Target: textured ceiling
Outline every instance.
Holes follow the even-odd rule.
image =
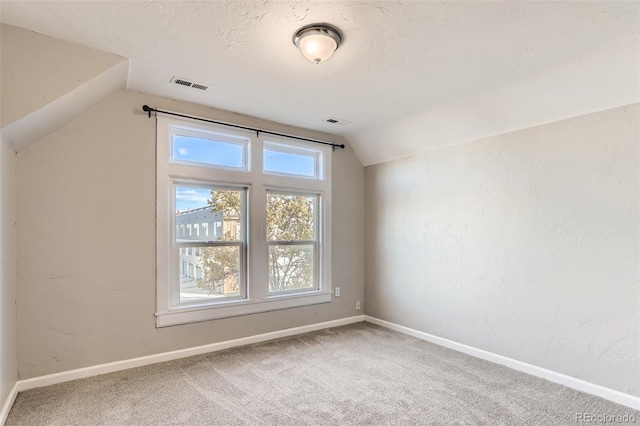
[[[129,89],[229,110],[303,127],[341,134],[350,140],[364,164],[372,164],[517,128],[638,101],[638,45],[639,17],[638,2],[319,2],[159,2],[153,1],[55,2],[1,1],[0,21],[130,58]],[[330,61],[317,65],[306,60],[290,41],[299,26],[322,21],[336,25],[344,34],[344,42]],[[169,84],[174,75],[209,84],[210,89],[204,92]],[[322,122],[332,116],[352,122],[344,127]]]

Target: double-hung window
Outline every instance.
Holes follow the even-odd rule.
[[[267,233],[269,276],[268,293],[273,294],[282,294],[313,290],[318,288],[316,267],[319,263],[317,257],[318,251],[316,226],[318,222],[316,216],[319,195],[287,192],[279,192],[268,191],[266,204],[267,220]]]
[[[329,302],[331,298],[331,268],[330,261],[331,149],[326,146],[284,137],[273,137],[229,127],[157,117],[157,323],[159,327]]]

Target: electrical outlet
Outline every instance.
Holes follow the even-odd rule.
[[[356,301],[355,307],[356,305],[356,310],[360,310],[361,306],[361,302],[360,301]]]
[[[334,291],[334,293],[336,297],[340,297],[340,287],[336,287]]]

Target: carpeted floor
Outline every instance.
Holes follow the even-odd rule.
[[[499,424],[512,425],[577,424],[577,413],[589,413],[597,415],[632,415],[640,423],[640,412],[540,379],[367,323],[359,323],[259,344],[212,353],[27,391],[19,394],[7,420],[6,426],[21,425],[300,425]]]

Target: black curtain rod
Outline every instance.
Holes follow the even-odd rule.
[[[149,119],[152,112],[159,113],[206,122],[240,129],[254,131],[258,134],[263,133],[275,136],[279,136],[315,143],[331,146],[334,150],[337,148],[345,149],[345,144],[335,144],[327,142],[280,133],[265,130],[251,127],[227,123],[199,117],[182,114],[169,111],[160,110],[143,104],[142,110],[148,113]]]

